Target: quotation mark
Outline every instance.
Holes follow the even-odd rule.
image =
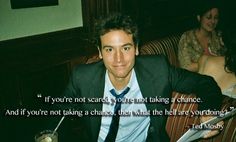
[[[234,108],[235,107],[230,107],[230,111],[232,111]]]
[[[37,94],[37,97],[40,98],[42,97],[42,94]]]

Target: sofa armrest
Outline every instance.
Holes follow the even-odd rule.
[[[189,129],[188,126],[192,124],[199,124],[199,120],[197,116],[196,117],[192,117],[184,115],[180,116],[174,115],[176,116],[168,116],[167,122],[166,125],[166,130],[170,138],[170,142],[175,142]],[[207,139],[202,139],[198,141],[203,142],[236,142],[236,116],[235,116],[228,119],[224,120],[224,128],[221,132],[221,133],[214,137]],[[176,109],[179,111],[184,111],[197,110],[199,104],[195,103],[172,103],[170,109],[171,110]],[[228,109],[230,107],[236,107],[236,99],[225,97],[222,103],[222,110]],[[174,92],[173,91],[172,98],[178,98],[182,97],[186,98],[197,97],[194,95],[185,95],[180,93]]]
[[[168,117],[166,125],[166,130],[170,138],[170,142],[175,142],[189,129],[188,125],[189,126],[192,124],[198,124],[199,122],[199,121],[198,117],[191,117],[188,115],[175,115],[171,116],[168,116]],[[198,109],[198,104],[196,103],[181,103],[175,102],[171,104],[170,110],[175,110],[188,112],[186,111],[193,111]],[[182,98],[180,97],[187,98],[193,98],[197,96],[193,95],[187,95],[176,92],[173,92],[172,94],[172,98],[175,99]]]
[[[214,137],[209,139],[204,140],[203,138],[200,142],[236,142],[236,115],[234,115],[234,116],[225,120],[224,121],[224,128],[221,132],[221,133]],[[222,108],[221,106],[222,110],[230,109],[228,108],[233,107],[235,108],[236,106],[236,99],[235,99],[229,97],[225,97],[222,103]]]

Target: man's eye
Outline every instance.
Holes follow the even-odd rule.
[[[112,48],[106,48],[105,51],[107,52],[111,52],[112,50]]]
[[[130,50],[130,47],[124,47],[123,49],[126,51]]]

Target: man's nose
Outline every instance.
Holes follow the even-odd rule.
[[[123,53],[122,52],[118,50],[115,54],[115,59],[117,62],[121,62],[123,59]]]

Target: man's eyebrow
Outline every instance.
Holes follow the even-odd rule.
[[[133,44],[131,43],[127,43],[123,45],[122,46],[122,47],[127,46],[133,46]]]
[[[111,48],[113,47],[109,45],[106,45],[102,46],[102,48]]]
[[[101,47],[103,48],[101,49],[108,48],[113,48],[113,46],[109,45],[105,45]],[[131,43],[127,43],[125,44],[124,44],[120,47],[129,46],[133,46],[133,44]]]

